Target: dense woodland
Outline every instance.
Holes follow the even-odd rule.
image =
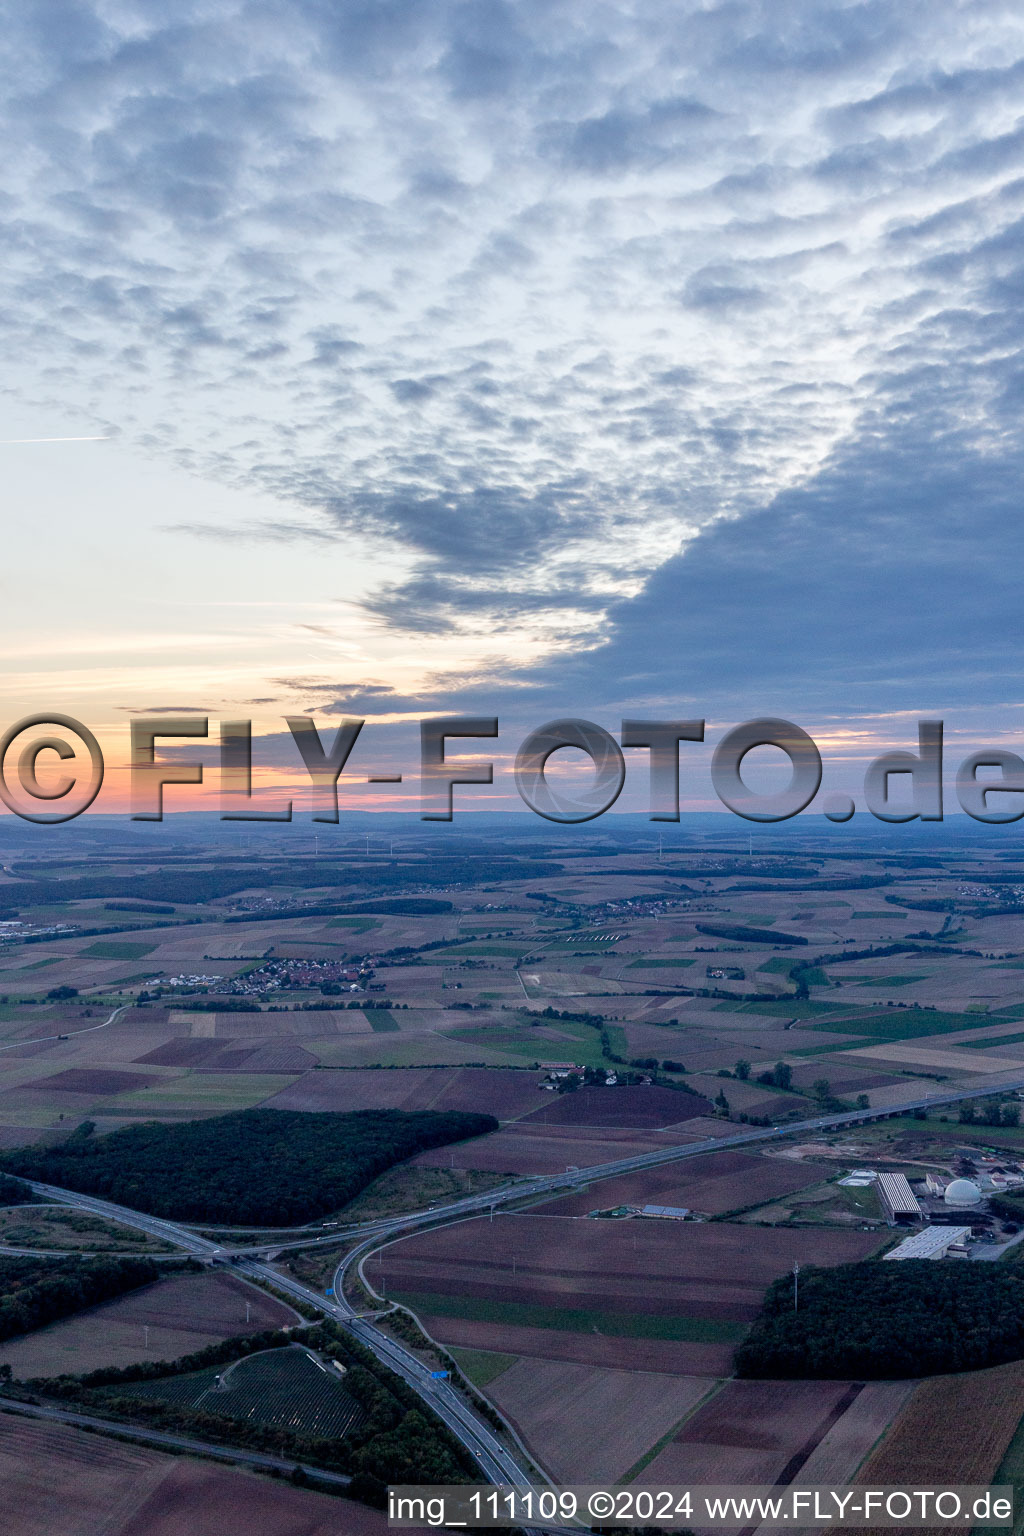
[[[353,1476],[350,1495],[383,1507],[388,1484],[454,1484],[475,1480],[475,1464],[443,1424],[431,1415],[416,1393],[349,1335],[328,1322],[305,1330],[266,1332],[216,1345],[170,1364],[154,1362],[28,1383],[32,1390],[157,1427],[304,1461]],[[325,1439],[182,1405],[132,1395],[132,1383],[178,1375],[264,1349],[287,1346],[297,1338],[345,1365],[344,1389],[363,1407],[366,1416],[340,1439]]]
[[[104,1198],[163,1218],[261,1226],[282,1226],[306,1222],[340,1209],[382,1172],[416,1153],[498,1129],[494,1117],[474,1113],[384,1110],[309,1113],[269,1109],[252,1109],[181,1124],[143,1123],[96,1137],[87,1121],[63,1144],[52,1147],[25,1147],[3,1154],[0,1161],[9,1172]]]
[[[695,925],[698,932],[710,936],[747,943],[759,943],[786,946],[807,946],[808,940],[804,937],[785,932],[733,923],[697,922]]]
[[[162,1272],[152,1260],[146,1258],[96,1257],[0,1256],[0,1339],[8,1339],[152,1282]]]
[[[1014,1265],[906,1260],[890,1263],[870,1261],[827,1268],[809,1267],[800,1271],[798,1307],[794,1308],[794,1277],[785,1275],[768,1289],[761,1314],[735,1356],[736,1373],[745,1377],[891,1379],[980,1369],[1024,1357],[1024,1273]]]
[[[0,1173],[0,1207],[7,1207],[37,1202],[38,1198],[29,1185],[19,1179]]]

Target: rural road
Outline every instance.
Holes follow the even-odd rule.
[[[275,1469],[290,1475],[296,1467],[296,1462],[273,1456],[224,1446],[114,1421],[67,1410],[0,1397],[0,1412],[67,1424],[76,1427],[115,1433],[125,1438],[162,1448],[188,1452],[232,1463],[242,1463],[262,1469]],[[313,1467],[303,1467],[311,1479],[347,1488],[351,1480],[349,1476]]]
[[[11,1044],[0,1046],[0,1051],[11,1050],[38,1043],[44,1043],[49,1041],[70,1039],[84,1033],[94,1032],[107,1027],[123,1012],[133,1004],[126,1004],[116,1007],[108,1018],[100,1023],[77,1030],[66,1031],[62,1033],[26,1040],[19,1039]]]

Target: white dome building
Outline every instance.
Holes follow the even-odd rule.
[[[981,1202],[982,1196],[981,1191],[975,1183],[967,1179],[960,1178],[952,1181],[945,1190],[944,1199],[946,1205],[959,1208],[976,1206]]]

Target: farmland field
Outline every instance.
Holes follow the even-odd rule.
[[[933,1378],[918,1385],[881,1442],[860,1468],[852,1481],[861,1486],[896,1482],[927,1487],[994,1483],[1024,1415],[1024,1363],[1017,1361],[988,1370]]]
[[[854,1481],[861,1485],[878,1481],[944,1479],[950,1483],[990,1483],[1024,1413],[1024,1362],[1016,1361],[987,1370],[933,1378],[919,1384],[883,1442],[862,1468]],[[970,1435],[965,1435],[962,1428],[968,1423],[973,1427]]]
[[[149,943],[133,941],[121,941],[109,940],[93,943],[81,952],[83,955],[99,958],[121,960],[135,960],[152,953],[157,946]]]
[[[853,1481],[853,1476],[917,1388],[917,1383],[910,1381],[869,1382],[819,1442],[799,1471],[800,1482],[807,1485],[842,1485]]]
[[[557,1096],[529,1116],[529,1124],[588,1126],[619,1126],[642,1129],[668,1126],[709,1113],[711,1107],[707,1099],[693,1093],[654,1087],[620,1087],[612,1091],[602,1087],[584,1087],[574,1093]]]
[[[415,1160],[420,1167],[448,1166],[521,1175],[562,1172],[569,1163],[582,1167],[659,1149],[666,1141],[645,1133],[611,1128],[570,1127],[537,1125],[530,1126],[517,1123],[472,1143],[422,1154]],[[687,1137],[679,1134],[673,1140],[686,1141]],[[706,1122],[693,1121],[703,1129]]]
[[[743,1226],[647,1221],[606,1221],[528,1214],[503,1214],[397,1240],[371,1261],[370,1278],[384,1277],[388,1294],[403,1297],[426,1322],[431,1334],[446,1343],[554,1359],[712,1375],[729,1372],[732,1348],[758,1311],[765,1286],[799,1259],[800,1263],[835,1263],[872,1252],[880,1240],[872,1233],[821,1230],[763,1230],[754,1244]],[[665,1352],[662,1364],[652,1364],[655,1340]]]
[[[616,1481],[715,1386],[713,1379],[694,1377],[666,1378],[639,1372],[603,1369],[576,1364],[525,1359],[517,1362],[490,1382],[486,1392],[522,1434],[557,1482]],[[565,1405],[573,1404],[568,1420]]]
[[[759,849],[726,822],[688,845],[686,828],[666,830],[663,858],[649,832],[609,820],[590,830],[533,828],[549,872],[499,879],[517,858],[471,828],[405,828],[416,851],[375,849],[338,827],[338,855],[296,856],[285,832],[263,829],[275,853],[194,862],[83,858],[53,871],[6,849],[0,888],[46,880],[49,898],[18,916],[99,929],[126,921],[97,897],[62,899],[69,880],[140,879],[177,896],[175,922],[139,913],[144,929],[51,938],[27,950],[16,936],[0,949],[0,1145],[56,1144],[84,1118],[97,1121],[96,1134],[149,1118],[176,1123],[256,1104],[308,1114],[386,1108],[494,1114],[498,1130],[420,1154],[381,1174],[344,1212],[350,1218],[387,1216],[524,1179],[734,1135],[749,1116],[787,1125],[815,1114],[814,1084],[826,1077],[833,1095],[882,1107],[933,1089],[1024,1076],[1024,912],[980,916],[1024,879],[995,855],[959,844],[956,856],[906,860],[890,841],[830,842],[815,852]],[[557,1477],[617,1478],[640,1464],[655,1478],[839,1481],[899,1438],[914,1382],[735,1381],[734,1354],[771,1281],[798,1263],[830,1265],[873,1255],[884,1238],[871,1191],[840,1188],[834,1179],[849,1166],[951,1169],[981,1145],[1024,1154],[1024,1128],[958,1125],[955,1112],[923,1122],[897,1119],[817,1140],[795,1155],[792,1140],[699,1156],[562,1192],[546,1202],[394,1241],[369,1262],[368,1277],[411,1305]],[[1,1352],[22,1376],[166,1357],[292,1316],[228,1271],[173,1279],[20,1339]],[[220,1490],[254,1480],[181,1462],[109,1535],[195,1532],[211,1510],[230,1532],[239,1518]],[[337,1385],[297,1349],[226,1370],[223,1392],[208,1376],[159,1387],[251,1415],[294,1412],[296,1383],[270,1377],[297,1371],[337,1406]],[[85,1247],[117,1239],[81,1217],[30,1206],[0,1215],[0,1240]],[[302,1516],[280,1515],[281,1536],[317,1531],[323,1499],[263,1483],[266,1498],[244,1527],[277,1536],[278,1499],[304,1499]],[[391,898],[439,892],[449,911],[402,913],[321,910]],[[689,1207],[701,1222],[590,1218],[589,1212],[649,1204]],[[284,1261],[321,1293],[331,1282],[337,1245]],[[590,1081],[562,1094],[548,1073],[558,1061],[590,1065]],[[321,1529],[362,1535],[371,1512],[346,1521],[333,1501]],[[788,1092],[756,1080],[781,1062],[793,1071]],[[748,934],[807,938],[774,954]],[[209,1512],[166,1491],[207,1488]],[[432,838],[476,846],[473,862]],[[503,826],[500,837],[517,847],[522,832]],[[226,894],[202,899],[212,875]],[[47,998],[62,983],[79,995]]]
[[[684,1207],[712,1216],[798,1191],[826,1177],[832,1171],[822,1165],[803,1161],[799,1163],[732,1151],[724,1151],[695,1157],[676,1164],[600,1181],[582,1192],[558,1198],[542,1206],[545,1213],[560,1215],[585,1215],[596,1208],[606,1209],[621,1205],[640,1205],[648,1203]]]
[[[265,1327],[281,1327],[298,1321],[293,1310],[234,1276],[215,1272],[172,1276],[138,1291],[0,1345],[0,1359],[10,1364],[16,1377],[52,1376],[64,1373],[78,1374],[104,1366],[122,1367],[150,1359],[171,1360],[220,1340]]]
[[[257,1477],[249,1473],[118,1442],[66,1426],[6,1417],[0,1441],[0,1482],[4,1490],[4,1521],[12,1536],[132,1536],[203,1536],[207,1533],[249,1531],[265,1536],[354,1536],[387,1536],[386,1515],[360,1504]]]
[[[798,1458],[807,1459],[852,1406],[862,1390],[860,1386],[837,1382],[810,1382],[760,1383],[730,1381],[684,1424],[679,1432],[644,1471],[651,1485],[697,1483],[768,1484],[793,1480]]]

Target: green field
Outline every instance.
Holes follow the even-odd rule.
[[[963,1042],[956,1048],[985,1049],[998,1050],[1005,1046],[1014,1045],[1024,1042],[1024,1032],[1000,1037],[991,1037],[978,1040]]]
[[[695,959],[686,957],[672,958],[652,958],[642,957],[631,962],[626,969],[641,968],[677,968],[690,967],[696,963]]]
[[[509,941],[467,942],[450,948],[437,951],[437,955],[444,961],[451,957],[455,958],[484,956],[510,958],[525,954],[532,948],[537,948],[549,941],[524,941],[518,942]]]
[[[799,1000],[795,999],[781,999],[777,1002],[739,1002],[725,1001],[715,1004],[715,1011],[758,1014],[779,1018],[813,1019],[819,1016],[831,1015],[842,1011],[841,1005],[813,1001]],[[836,1026],[823,1023],[822,1027],[831,1028]],[[860,1028],[859,1022],[856,1026],[850,1025],[851,1030]]]
[[[400,1025],[387,1010],[363,1010],[364,1016],[375,1033],[388,1033],[400,1031]]]
[[[904,1132],[911,1132],[915,1138],[928,1138],[943,1145],[968,1146],[996,1151],[1003,1149],[1014,1149],[1020,1154],[1024,1149],[1024,1127],[996,1127],[958,1123],[956,1105],[932,1111],[926,1121],[919,1121],[908,1115],[895,1116],[872,1127],[858,1127],[858,1137],[871,1132],[871,1141],[889,1141]],[[941,1112],[947,1115],[947,1122],[942,1122],[938,1117]]]
[[[482,1388],[516,1363],[517,1356],[490,1351],[464,1348],[452,1348],[449,1352],[456,1361],[462,1372],[475,1387]]]
[[[830,986],[830,978],[820,966],[812,966],[802,969],[799,973],[801,979],[809,986]]]
[[[695,1317],[659,1316],[580,1309],[545,1307],[510,1301],[448,1296],[431,1293],[396,1292],[394,1298],[418,1314],[451,1317],[570,1332],[597,1333],[617,1337],[648,1338],[692,1342],[736,1343],[745,1337],[748,1327],[742,1323]]]
[[[99,941],[81,951],[82,957],[89,957],[122,960],[137,960],[150,953],[159,946],[142,942],[126,941]]]
[[[532,1061],[559,1059],[572,1059],[581,1065],[608,1066],[601,1052],[599,1031],[573,1021],[557,1020],[551,1022],[560,1033],[570,1037],[563,1042],[541,1035],[529,1024],[517,1028],[500,1025],[469,1027],[452,1031],[450,1038],[464,1043]],[[606,1025],[612,1051],[621,1056],[627,1055],[627,1044],[624,1031],[616,1025]],[[529,1016],[544,1023],[537,1016]]]
[[[225,1072],[209,1075],[188,1074],[177,1078],[169,1078],[147,1089],[121,1094],[109,1107],[109,1112],[116,1115],[137,1114],[159,1118],[193,1119],[198,1115],[217,1114],[250,1107],[291,1085],[300,1074],[237,1074]]]
[[[841,1029],[845,1032],[861,1034],[884,1040],[911,1039],[926,1035],[948,1033],[983,1027],[993,1022],[992,1014],[947,1013],[943,1011],[917,1008],[891,1008],[882,1012],[865,1008],[863,1018],[845,1018],[840,1022],[823,1022],[811,1028]]]
[[[331,928],[346,928],[360,933],[372,930],[381,926],[379,920],[365,916],[341,916],[333,919],[324,926]]]
[[[581,1046],[569,1042],[562,1048],[555,1042],[507,1029],[485,1028],[454,1030],[449,1038],[460,1042],[469,1048],[468,1056],[475,1050],[485,1050],[534,1062],[570,1056],[582,1065],[599,1065],[602,1061],[599,1042],[595,1034],[593,1045]]]

